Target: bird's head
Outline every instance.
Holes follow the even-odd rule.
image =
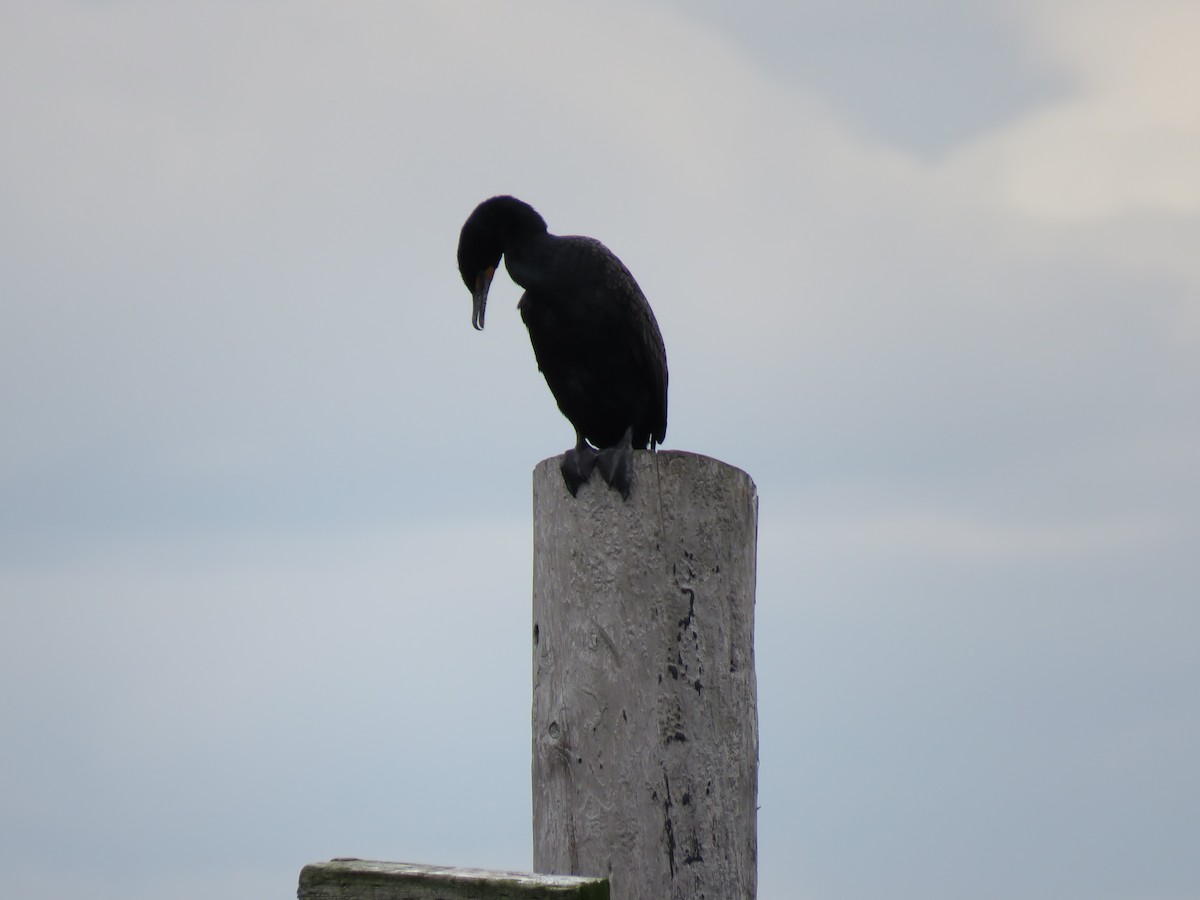
[[[477,330],[483,330],[489,288],[502,255],[503,245],[493,232],[488,230],[485,223],[474,214],[463,226],[458,247],[458,262],[460,274],[466,286],[473,294],[472,326]]]
[[[483,202],[471,213],[461,230],[457,254],[459,271],[464,283],[473,295],[472,325],[477,330],[483,330],[488,292],[497,267],[510,242],[521,239],[528,234],[547,231],[545,222],[531,206],[510,196],[497,196]]]

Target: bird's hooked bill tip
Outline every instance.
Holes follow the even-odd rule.
[[[495,271],[494,267],[488,267],[479,273],[476,280],[473,296],[472,326],[477,330],[483,331],[484,327],[487,299],[491,281]]]
[[[472,326],[477,330],[482,331],[484,327],[487,297],[486,291],[475,293],[473,297]]]

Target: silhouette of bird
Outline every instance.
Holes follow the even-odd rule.
[[[511,279],[525,290],[517,306],[529,333],[536,360],[559,407],[576,431],[576,445],[565,453],[560,468],[573,497],[597,467],[605,481],[627,499],[631,490],[632,450],[651,448],[665,439],[668,374],[664,342],[652,310],[632,274],[606,246],[591,237],[551,235],[543,218],[528,204],[508,195],[485,200],[470,214],[461,231],[457,253],[460,275],[473,297],[472,325],[483,330],[488,290],[502,256]]]

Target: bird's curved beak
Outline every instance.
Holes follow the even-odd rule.
[[[473,293],[473,302],[472,325],[477,330],[483,330],[488,293],[495,271],[495,267],[489,266],[481,271],[477,276]]]

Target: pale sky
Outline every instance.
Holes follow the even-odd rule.
[[[1200,279],[1200,6],[1189,0],[938,2],[565,3],[49,0],[0,7],[0,609],[0,863],[14,897],[113,900],[290,897],[303,864],[337,856],[529,869],[531,469],[574,441],[538,372],[505,274],[496,277],[485,333],[470,329],[470,299],[454,267],[458,228],[480,199],[509,192],[535,205],[555,232],[599,237],[632,269],[655,309],[668,349],[672,385],[666,447],[711,455],[748,471],[759,487],[760,897],[764,900],[1194,900],[1200,889]]]

